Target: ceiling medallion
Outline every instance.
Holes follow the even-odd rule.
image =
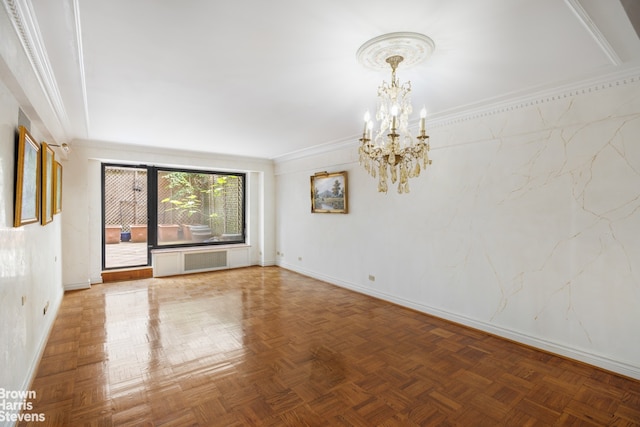
[[[378,177],[378,191],[386,193],[388,189],[387,178],[394,184],[398,181],[398,190],[400,194],[409,192],[408,179],[419,176],[422,168],[432,163],[428,156],[429,146],[429,137],[426,133],[425,125],[426,119],[426,107],[421,109],[419,124],[419,132],[415,140],[409,131],[409,117],[413,110],[410,99],[411,85],[409,81],[400,85],[396,75],[396,70],[401,62],[404,68],[423,62],[433,52],[435,45],[429,37],[418,33],[400,32],[383,35],[370,40],[361,46],[357,52],[357,59],[363,66],[375,70],[384,70],[391,66],[391,84],[384,82],[378,87],[378,105],[375,118],[379,124],[379,129],[373,132],[374,125],[368,110],[364,117],[364,128],[359,149],[360,163],[371,176]]]
[[[389,64],[385,61],[390,57],[396,55],[402,56],[404,59],[402,68],[405,69],[425,61],[435,49],[435,45],[432,39],[425,35],[411,32],[395,32],[376,37],[363,44],[357,51],[356,56],[359,63],[369,69],[377,71],[383,71],[388,70]]]

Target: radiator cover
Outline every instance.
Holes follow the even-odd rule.
[[[196,252],[184,253],[184,272],[189,272],[221,268],[227,268],[227,250],[222,251]]]
[[[218,247],[206,248],[177,248],[156,250],[152,250],[152,255],[153,277],[160,277],[219,270],[223,269],[243,267],[251,265],[250,258],[250,248],[247,246],[227,248]]]

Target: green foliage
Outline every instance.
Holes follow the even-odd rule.
[[[223,195],[226,184],[228,180],[227,176],[198,173],[180,172],[176,171],[163,174],[159,177],[166,182],[164,187],[171,190],[171,195],[161,200],[161,204],[165,205],[164,212],[176,211],[184,213],[190,218],[194,215],[199,215],[198,221],[215,220],[218,216],[214,211],[214,204],[217,197]]]

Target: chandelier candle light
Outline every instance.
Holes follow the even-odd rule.
[[[429,137],[426,133],[426,107],[421,108],[418,134],[415,140],[409,131],[409,117],[413,110],[410,97],[411,87],[410,81],[400,85],[396,75],[396,70],[401,61],[410,66],[422,61],[434,50],[434,43],[429,37],[415,33],[391,33],[370,40],[358,50],[357,57],[360,63],[367,67],[377,70],[391,66],[391,84],[384,82],[378,89],[378,105],[375,119],[381,124],[373,137],[373,124],[369,112],[365,112],[363,133],[360,139],[359,155],[360,163],[373,178],[378,177],[378,191],[388,193],[388,177],[394,185],[398,181],[398,193],[409,193],[408,179],[419,176],[422,168],[432,163],[428,156],[429,146]]]

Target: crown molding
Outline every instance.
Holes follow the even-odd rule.
[[[347,148],[355,147],[361,135],[353,135],[355,136],[345,138],[330,142],[321,144],[298,150],[278,156],[273,157],[270,159],[276,163],[281,163],[313,156],[327,153]]]
[[[89,113],[88,99],[86,83],[86,75],[85,71],[82,38],[82,29],[81,24],[79,0],[73,0],[72,5],[74,17],[76,46],[78,61],[78,69],[80,76],[80,82],[82,94],[82,98],[85,121],[88,136],[90,126]]]
[[[610,44],[586,11],[581,4],[579,0],[565,0],[565,4],[570,8],[577,18],[584,26],[600,48],[608,58],[612,65],[620,65],[623,63],[616,51]]]
[[[28,0],[2,0],[13,26],[15,32],[32,67],[34,74],[53,113],[58,125],[63,129],[65,136],[69,134],[70,124],[60,93],[42,38],[35,14]]]
[[[434,129],[484,117],[552,102],[640,82],[640,63],[633,63],[626,66],[617,67],[615,71],[576,81],[552,86],[532,88],[526,91],[514,92],[499,97],[488,99],[472,104],[434,114],[428,118],[428,129]],[[360,135],[355,134],[350,137],[296,151],[272,158],[273,162],[278,164],[344,149],[356,149]],[[411,127],[416,127],[418,122],[414,120]]]
[[[562,99],[571,98],[612,88],[640,82],[640,63],[619,67],[613,71],[577,81],[551,86],[543,86],[535,87],[523,92],[514,92],[495,98],[487,99],[474,104],[435,114],[429,118],[429,128],[437,128],[465,121],[484,117],[556,101]]]

